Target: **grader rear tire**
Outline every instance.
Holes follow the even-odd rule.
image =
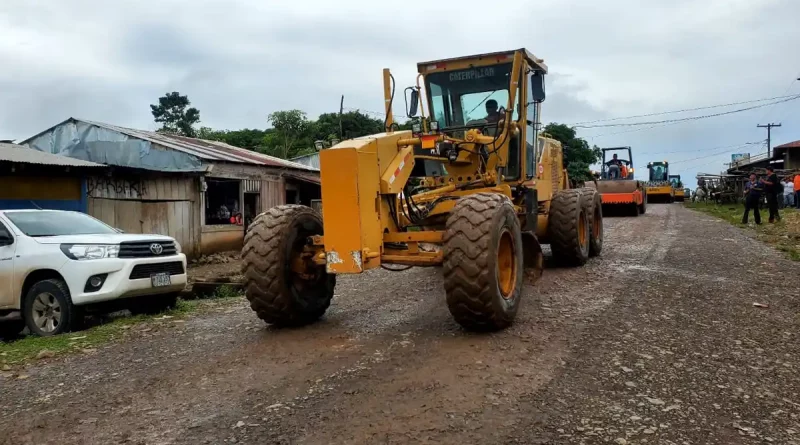
[[[245,277],[245,294],[253,310],[267,323],[282,326],[299,326],[313,322],[323,315],[329,306],[334,293],[335,275],[326,273],[325,267],[306,262],[306,270],[301,274],[292,269],[293,259],[301,253],[308,237],[323,234],[322,221],[318,213],[309,207],[298,205],[281,205],[270,209],[256,218],[248,228],[242,252],[243,262],[242,270]]]
[[[520,223],[511,202],[506,196],[492,193],[480,193],[460,198],[447,220],[443,247],[444,259],[443,264],[444,284],[448,308],[456,321],[466,329],[477,331],[492,331],[506,328],[511,325],[519,307],[523,282],[523,247]]]
[[[583,203],[586,208],[587,214],[589,218],[589,256],[594,257],[599,256],[602,251],[604,231],[603,226],[602,199],[600,195],[596,190],[589,188],[584,188],[582,192]]]
[[[569,189],[556,192],[551,202],[548,224],[548,234],[554,259],[558,265],[572,267],[583,266],[589,258],[589,216],[583,203],[581,189]]]

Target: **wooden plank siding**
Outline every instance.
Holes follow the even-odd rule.
[[[200,232],[200,195],[197,178],[193,177],[164,176],[152,178],[117,178],[101,177],[87,179],[88,213],[108,224],[129,233],[151,233],[173,236],[181,245],[185,254],[193,258],[199,254]]]
[[[285,204],[286,197],[284,180],[282,178],[275,180],[264,180],[261,182],[260,205],[260,211],[263,212],[275,206]]]

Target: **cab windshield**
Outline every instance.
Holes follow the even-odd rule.
[[[649,181],[667,181],[667,167],[662,164],[653,164],[650,169],[650,176]]]
[[[491,124],[497,121],[499,107],[504,108],[508,106],[510,79],[512,63],[433,73],[426,75],[426,86],[432,118],[438,122],[440,129]],[[515,101],[512,119],[516,121],[518,117],[518,100]]]

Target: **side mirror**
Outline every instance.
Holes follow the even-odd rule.
[[[406,107],[407,113],[407,117],[412,118],[416,116],[418,111],[419,99],[419,93],[417,89],[413,87],[409,87],[405,90],[411,90],[410,97],[411,98],[407,98]]]
[[[531,86],[532,98],[534,103],[539,103],[544,101],[546,96],[545,90],[544,75],[541,71],[534,71],[531,77]]]

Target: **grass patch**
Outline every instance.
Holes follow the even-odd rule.
[[[7,342],[0,341],[0,371],[4,366],[21,364],[40,355],[49,356],[75,352],[91,353],[97,347],[115,340],[121,339],[127,332],[134,332],[161,321],[173,322],[189,315],[201,313],[223,304],[234,303],[236,297],[241,297],[241,292],[233,288],[229,287],[215,293],[212,300],[185,300],[179,299],[175,308],[156,315],[125,316],[114,318],[109,321],[81,331],[49,337],[27,336],[15,341]]]
[[[767,223],[769,213],[766,209],[761,211],[763,225],[755,226],[752,211],[749,218],[750,224],[744,227],[741,222],[744,211],[744,204],[685,203],[686,207],[717,217],[737,226],[742,227],[754,232],[756,238],[768,244],[785,253],[791,260],[800,261],[800,211],[793,209],[780,209],[782,220],[774,224]]]

